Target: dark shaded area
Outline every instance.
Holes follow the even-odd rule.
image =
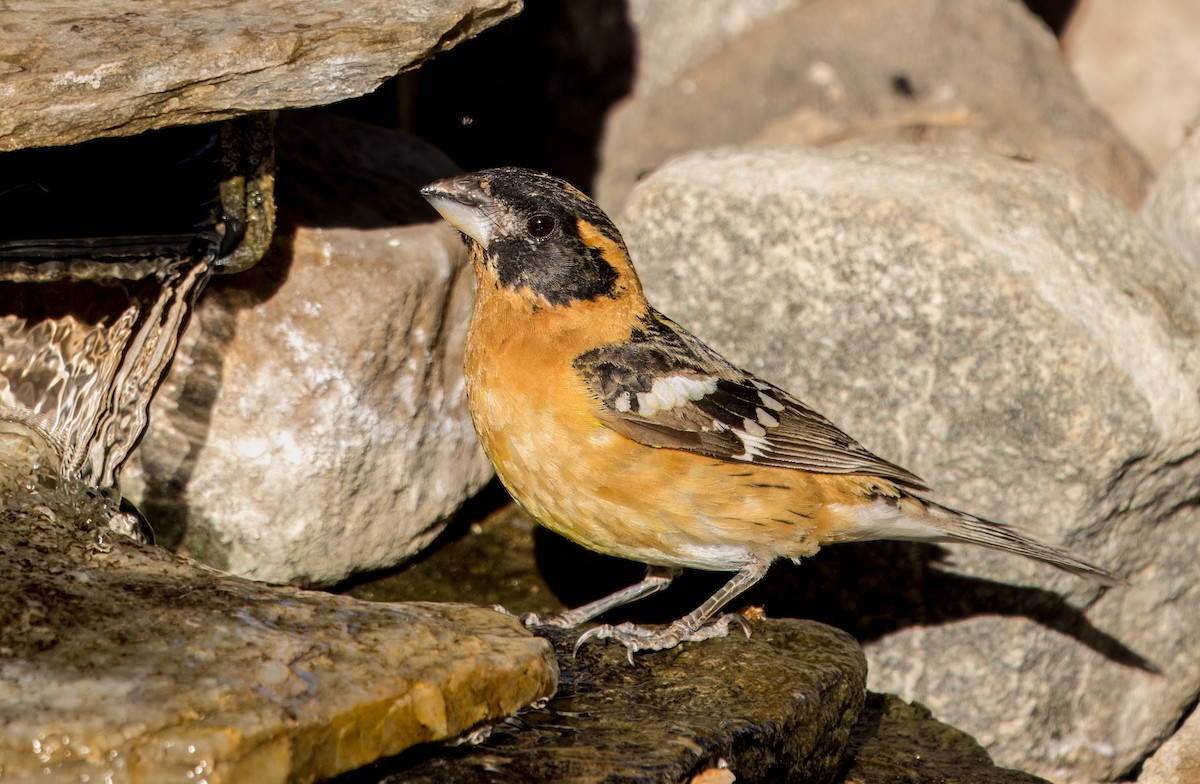
[[[154,257],[198,257],[214,250],[219,256],[232,248],[239,236],[239,228],[231,224],[221,201],[220,184],[223,177],[219,124],[164,129],[133,137],[100,139],[67,147],[25,149],[0,155],[0,259],[114,259]]]
[[[1078,4],[1077,0],[1024,0],[1025,4],[1029,10],[1042,19],[1056,35],[1061,35],[1066,25]]]
[[[597,149],[608,109],[631,89],[637,43],[623,2],[592,0],[564,3],[551,0],[527,0],[522,14],[424,64],[419,70],[400,75],[368,97],[340,104],[334,109],[350,116],[412,131],[436,145],[467,170],[515,164],[548,172],[588,190],[597,166]]]
[[[758,623],[753,639],[736,637],[672,649],[629,665],[621,648],[594,645],[572,657],[573,632],[547,629],[543,632],[554,644],[562,670],[555,698],[491,728],[478,745],[421,747],[334,780],[338,784],[468,782],[679,782],[724,760],[742,782],[831,782],[842,768],[849,736],[864,699],[865,662],[859,649],[847,635],[813,622],[788,620]]]

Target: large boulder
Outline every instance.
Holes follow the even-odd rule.
[[[811,605],[768,604],[767,612],[819,614],[835,603],[867,644],[871,687],[927,703],[939,717],[974,734],[1002,764],[1046,774],[1109,779],[1128,772],[1177,721],[1200,687],[1200,572],[1194,550],[1200,518],[1200,291],[1193,270],[1118,202],[1057,171],[965,149],[875,147],[856,150],[715,151],[679,158],[652,175],[633,193],[619,221],[652,302],[743,366],[790,389],[882,456],[911,468],[937,488],[938,501],[1016,525],[1129,577],[1130,586],[1107,591],[1042,565],[980,548],[952,547],[949,565],[930,546],[869,544],[834,547],[813,561],[840,564]]]

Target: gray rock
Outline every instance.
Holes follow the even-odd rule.
[[[705,769],[721,767],[735,775],[738,782],[831,782],[843,765],[848,740],[864,700],[865,663],[857,643],[843,632],[810,621],[759,621],[750,640],[740,634],[640,657],[632,667],[620,646],[588,646],[573,658],[571,651],[576,632],[552,631],[563,669],[557,694],[545,707],[523,712],[514,723],[497,725],[483,745],[464,754],[439,754],[393,771],[380,780],[389,784],[479,781],[498,782],[678,782]]]
[[[720,151],[677,159],[641,184],[619,220],[652,301],[736,362],[793,391],[876,452],[917,472],[952,506],[1020,526],[1127,576],[1132,585],[1103,593],[1092,585],[1031,562],[976,548],[952,547],[953,564],[931,569],[934,548],[876,543],[822,552],[844,568],[823,591],[862,622],[873,688],[927,703],[938,716],[979,738],[1000,763],[1045,774],[1109,779],[1127,772],[1177,720],[1200,686],[1200,569],[1194,556],[1200,492],[1200,297],[1194,272],[1114,200],[1059,172],[967,150],[877,146],[856,151]],[[773,616],[787,612],[767,602]]]
[[[165,543],[230,572],[268,581],[326,585],[357,571],[388,567],[419,550],[441,530],[449,516],[490,478],[493,470],[477,444],[463,393],[461,354],[474,286],[460,238],[433,215],[416,191],[421,184],[455,171],[452,163],[414,137],[345,119],[317,115],[283,116],[278,127],[280,223],[273,251],[251,271],[217,281],[203,297],[152,411],[150,429],[122,480],[126,493],[140,504]]]
[[[1191,0],[1144,0],[1133,9],[1121,0],[1080,0],[1063,35],[1063,50],[1087,95],[1105,112],[1155,168],[1162,167],[1200,117],[1200,6]]]
[[[0,119],[0,150],[69,144],[100,136],[129,135],[166,126],[219,120],[250,112],[322,105],[368,93],[399,71],[409,69],[519,11],[516,0],[422,0],[400,4],[376,0],[348,4],[329,0],[279,6],[246,0],[206,3],[189,0],[154,0],[131,6],[79,0],[32,4],[0,12],[0,101],[5,107]]]
[[[1200,274],[1200,125],[1164,164],[1141,209],[1142,216],[1163,241],[1177,249],[1192,265],[1193,270]]]
[[[1132,205],[1141,203],[1151,171],[1113,126],[1086,98],[1060,55],[1055,38],[1016,0],[973,0],[953,3],[934,0],[862,0],[852,3],[805,3],[769,17],[658,90],[637,93],[614,111],[607,126],[595,193],[607,209],[619,206],[637,180],[675,154],[723,145],[808,146],[896,141],[974,146],[1018,158],[1035,160],[1069,171]],[[702,25],[710,17],[688,14]]]
[[[0,776],[7,782],[76,781],[145,782],[203,780],[211,782],[309,782],[329,777],[423,742],[447,739],[511,713],[554,692],[558,668],[549,644],[528,634],[514,619],[473,606],[428,604],[382,605],[228,577],[153,547],[136,545],[99,527],[104,500],[68,484],[55,490],[7,492],[0,520]],[[6,450],[0,457],[6,475],[18,453]]]

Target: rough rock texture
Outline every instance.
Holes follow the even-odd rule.
[[[379,780],[388,784],[478,781],[499,782],[680,782],[692,774],[722,764],[743,783],[788,781],[820,783],[832,781],[843,765],[847,741],[864,699],[865,663],[857,643],[845,633],[814,622],[789,620],[758,622],[750,640],[738,635],[640,657],[632,667],[618,646],[587,647],[574,659],[571,650],[576,632],[553,632],[563,669],[557,694],[546,706],[522,713],[514,722],[497,725],[479,747],[458,753],[430,750],[431,758],[401,762]]]
[[[1143,217],[1160,238],[1175,248],[1192,263],[1192,268],[1200,275],[1200,125],[1162,167],[1147,197],[1141,211]]]
[[[355,768],[418,743],[451,738],[482,722],[493,721],[554,692],[558,668],[549,644],[526,633],[514,619],[484,609],[460,605],[378,605],[337,596],[268,586],[219,574],[153,547],[141,547],[98,528],[103,499],[69,488],[24,494],[6,490],[0,516],[0,778],[7,782],[50,781],[166,782],[204,779],[211,784],[241,782],[311,782]],[[15,452],[9,449],[0,459],[5,470]]]
[[[1043,779],[1021,772],[994,766],[984,749],[971,737],[934,719],[928,709],[918,704],[908,704],[893,695],[870,693],[850,740],[851,765],[840,784],[944,784],[948,782],[969,782],[973,784],[1046,784]]]
[[[381,0],[259,3],[255,1],[144,0],[134,5],[99,5],[91,0],[13,0],[0,10],[0,150],[69,144],[100,136],[129,135],[165,126],[218,120],[249,112],[321,105],[368,93],[393,74],[412,67],[518,12],[518,0],[416,0],[400,3]]]
[[[1146,760],[1140,774],[1137,779],[1137,784],[1182,784],[1200,781],[1200,714],[1194,711],[1178,729],[1168,741],[1155,751],[1152,757]]]
[[[607,126],[596,193],[601,204],[610,209],[620,204],[637,180],[676,153],[730,144],[766,146],[898,141],[976,146],[1009,156],[1040,161],[1067,170],[1133,205],[1140,203],[1149,181],[1149,169],[1111,123],[1087,101],[1058,51],[1054,37],[1016,0],[862,0],[851,3],[806,3],[770,17],[656,91],[640,92],[615,110]]]
[[[167,381],[152,409],[150,428],[137,455],[142,476],[129,467],[124,488],[140,504],[165,543],[231,572],[269,581],[317,584],[335,582],[352,572],[390,566],[429,543],[457,507],[487,481],[492,470],[477,443],[467,412],[461,374],[461,354],[474,286],[460,238],[433,215],[416,188],[454,170],[453,164],[414,137],[319,113],[282,117],[278,128],[280,224],[272,252],[251,271],[218,281],[202,298]]]
[[[1080,0],[1062,40],[1067,57],[1088,96],[1111,116],[1116,124],[1154,167],[1161,167],[1200,118],[1200,5],[1191,0],[1143,0],[1134,9],[1122,0]]]
[[[1001,763],[1051,775],[1110,778],[1128,770],[1171,728],[1200,685],[1200,570],[1194,555],[1200,515],[1200,296],[1194,272],[1119,204],[1059,172],[967,150],[877,146],[856,151],[715,152],[679,158],[642,183],[619,220],[652,302],[739,363],[790,389],[876,452],[925,476],[945,503],[1029,529],[1127,576],[1132,585],[1101,594],[1095,586],[1038,564],[978,548],[953,548],[954,569],[930,568],[936,547],[860,545],[823,593],[852,608],[866,633],[872,687],[928,703],[938,716],[978,737]],[[792,614],[786,608],[767,604],[770,615]]]

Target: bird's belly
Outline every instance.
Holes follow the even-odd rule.
[[[721,571],[737,570],[756,560],[806,556],[817,551],[815,521],[790,487],[754,487],[754,469],[676,450],[653,448],[633,442],[607,428],[585,411],[574,421],[548,409],[524,408],[521,423],[506,422],[482,400],[476,400],[473,409],[480,435],[499,476],[514,498],[542,525],[592,550],[644,563]]]

